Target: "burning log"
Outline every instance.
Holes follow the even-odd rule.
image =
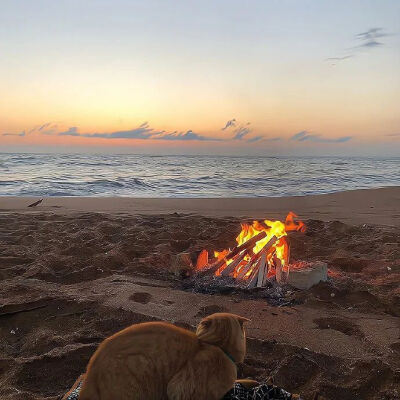
[[[253,263],[250,260],[248,263],[241,268],[236,277],[238,279],[243,279],[246,274],[250,269]]]
[[[199,272],[200,275],[204,275],[213,274],[221,268],[226,261],[231,259],[244,250],[248,251],[250,249],[260,240],[261,240],[267,236],[267,232],[263,231],[241,245],[236,247],[223,258],[217,261],[208,268],[203,270]],[[276,240],[276,239],[275,235],[272,237]],[[273,239],[271,239],[268,243]]]
[[[257,287],[262,287],[264,283],[264,280],[266,280],[267,272],[266,256],[266,252],[264,249],[262,252],[263,254],[261,255],[259,269],[258,267],[258,272]]]
[[[257,242],[263,239],[267,236],[267,231],[263,231],[258,234],[247,241],[241,245],[234,248],[225,258],[228,260],[232,258],[237,254],[246,249],[250,249],[250,248],[254,247]],[[270,242],[273,239],[271,238]],[[275,238],[274,242],[277,239]]]
[[[265,286],[268,280],[275,275],[278,282],[287,282],[289,273],[290,245],[288,239],[288,231],[305,231],[305,225],[300,221],[296,220],[297,216],[291,212],[287,215],[286,222],[265,220],[263,221],[255,221],[251,224],[247,223],[242,223],[242,229],[236,239],[237,245],[233,250],[227,249],[220,251],[215,251],[215,257],[213,262],[208,264],[208,260],[207,253],[200,253],[196,266],[197,273],[199,276],[212,274],[226,276],[231,276],[238,280],[246,280],[249,288]]]
[[[276,279],[278,283],[281,283],[283,279],[282,276],[282,264],[280,259],[276,258],[275,259],[274,261],[276,274]]]
[[[212,264],[207,268],[207,267],[203,269],[198,272],[198,275],[201,276],[212,274],[215,274],[226,262],[225,258],[220,259],[222,260],[218,260]]]
[[[261,255],[261,252],[258,253],[253,255],[246,265],[241,269],[237,275],[237,279],[243,279],[246,274],[250,271],[253,264],[257,262]]]
[[[254,268],[249,278],[248,288],[252,288],[256,287],[258,280],[258,273],[260,266],[261,262],[261,258],[260,258]]]
[[[236,257],[221,273],[221,275],[226,276],[230,275],[243,260],[247,253],[247,250],[244,250],[243,252],[236,256]]]
[[[205,250],[202,250],[197,259],[196,266],[196,270],[198,271],[204,268],[208,263],[208,251],[204,249]]]
[[[261,287],[265,285],[267,281],[268,277],[268,266],[267,255],[271,248],[275,243],[279,239],[275,236],[273,236],[258,254],[260,254],[259,260],[253,271],[253,273],[249,281],[248,288]]]

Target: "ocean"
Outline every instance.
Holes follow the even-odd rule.
[[[340,191],[400,185],[400,158],[350,158],[328,157],[247,157],[225,156],[163,156],[141,155],[23,154],[0,153],[0,196],[106,196],[163,197],[234,197],[291,196],[330,193]]]

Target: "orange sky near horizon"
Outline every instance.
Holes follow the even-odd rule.
[[[399,110],[400,80],[399,21],[400,3],[390,0],[384,4],[377,0],[320,3],[295,2],[290,8],[277,2],[252,0],[245,11],[239,3],[224,1],[188,5],[173,1],[162,3],[151,0],[147,3],[117,0],[113,6],[104,0],[96,4],[77,4],[63,0],[56,3],[42,0],[47,6],[39,10],[30,1],[22,0],[21,5],[5,0],[0,27],[2,62],[0,66],[0,151],[59,148],[84,149],[94,147],[101,149],[124,148],[133,150],[148,149],[196,153],[196,149],[217,153],[225,149],[273,155],[289,149],[291,153],[351,153],[356,146],[367,154],[388,151],[400,154],[400,115]],[[169,140],[154,140],[154,136],[144,138],[136,130],[148,120],[148,130],[189,133]],[[128,130],[131,138],[104,137]],[[74,135],[59,135],[75,126]],[[234,124],[222,131],[228,120],[234,119]],[[52,131],[37,128],[51,123]],[[165,16],[171,20],[166,26]]]

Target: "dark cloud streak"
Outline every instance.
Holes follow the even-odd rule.
[[[2,136],[12,136],[21,137],[25,137],[26,135],[25,131],[23,131],[19,133],[3,133]]]
[[[58,135],[61,136],[80,136],[80,134],[78,132],[78,128],[76,127],[70,127],[67,131],[63,132],[59,132]]]
[[[232,119],[227,121],[225,125],[225,127],[221,128],[221,130],[225,130],[231,127],[234,127],[236,124],[236,119],[234,118]]]
[[[194,140],[201,141],[220,141],[223,139],[208,137],[204,136],[196,133],[191,130],[186,131],[188,132],[174,132],[166,134],[164,134],[158,137],[153,137],[153,139],[160,140],[165,140],[186,141],[190,141]]]
[[[222,139],[209,137],[196,133],[191,130],[184,132],[177,132],[177,131],[169,133],[163,130],[161,131],[156,131],[149,126],[148,122],[145,122],[135,129],[118,131],[107,133],[79,133],[77,127],[70,127],[67,131],[58,133],[59,136],[68,136],[92,138],[117,139],[139,139],[146,140],[150,139],[157,140],[182,141],[217,141]]]
[[[383,37],[389,36],[390,35],[384,32],[383,33],[383,28],[379,27],[375,28],[372,28],[364,32],[363,32],[356,34],[356,38],[360,40],[365,40],[367,41]]]
[[[383,42],[376,40],[384,37],[390,36],[388,33],[384,32],[383,28],[379,27],[375,27],[368,30],[364,32],[359,33],[355,35],[355,39],[362,43],[346,50],[351,51],[351,53],[340,57],[330,57],[326,59],[326,61],[335,62],[340,62],[356,56],[359,51],[366,50],[372,50],[372,49],[384,46]],[[336,65],[335,63],[331,65]]]
[[[337,138],[325,138],[318,134],[311,134],[307,131],[304,130],[297,133],[293,135],[290,139],[290,140],[299,142],[303,142],[307,141],[319,143],[343,143],[348,141],[352,139],[352,137],[350,136],[345,136]]]
[[[241,140],[251,132],[252,131],[248,128],[244,127],[240,127],[234,131],[235,135],[233,137],[234,140]]]

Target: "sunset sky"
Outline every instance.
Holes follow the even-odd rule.
[[[50,152],[116,152],[170,154],[361,155],[400,155],[400,1],[396,0],[308,0],[211,0],[194,1],[72,0],[1,0],[0,8],[0,151]]]

